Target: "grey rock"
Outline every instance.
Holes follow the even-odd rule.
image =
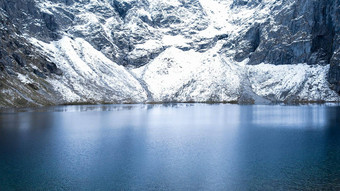
[[[281,11],[280,13],[275,16],[275,20],[267,22],[260,26],[261,33],[260,38],[259,48],[250,55],[250,64],[258,64],[264,62],[278,65],[283,64],[288,64],[307,63],[312,65],[317,64],[329,64],[334,50],[338,49],[340,45],[334,45],[335,37],[335,29],[340,27],[339,26],[336,21],[340,19],[336,13],[337,7],[339,7],[339,1],[321,1],[297,0],[289,9]],[[258,33],[253,32],[255,25],[249,31],[244,38],[249,40],[249,34],[251,34],[255,40]],[[244,47],[242,52],[249,53],[251,52],[253,43],[249,43],[249,46]],[[246,55],[236,55],[236,59],[239,60],[245,59]],[[277,27],[279,30],[272,30],[273,27]],[[284,2],[289,3],[289,1],[285,1]]]
[[[62,76],[62,71],[58,68],[57,67],[55,63],[51,62],[47,62],[46,65],[47,72],[48,70],[49,72],[60,76],[61,74]]]
[[[340,51],[339,51],[335,53],[331,59],[330,69],[328,77],[328,81],[330,82],[331,86],[331,88],[338,92],[340,95]]]
[[[42,19],[43,19],[46,25],[46,26],[50,31],[55,32],[58,28],[58,26],[56,22],[55,21],[54,16],[46,13],[43,13],[42,11],[41,16],[42,14]]]
[[[25,67],[26,66],[26,62],[19,54],[15,53],[13,53],[12,56],[17,63],[22,67]]]
[[[240,62],[247,58],[251,56],[251,53],[255,52],[256,50],[259,46],[261,41],[260,30],[260,25],[258,24],[254,24],[246,33],[242,38],[242,40],[238,41],[235,42],[235,46],[238,47],[243,47],[239,49],[238,48],[234,58],[235,60]],[[243,43],[245,46],[240,45]]]
[[[114,0],[113,0],[111,4],[112,4],[116,11],[118,12],[119,16],[123,18],[124,19],[127,14],[127,13],[132,7],[133,6],[131,2],[127,3],[129,2]]]
[[[337,55],[340,50],[340,0],[325,0],[321,1],[315,0],[295,0],[292,5],[287,8],[282,10],[281,7],[292,3],[292,1],[285,0],[272,8],[274,19],[269,18],[268,20],[260,25],[255,23],[249,30],[234,43],[240,47],[233,58],[237,61],[241,61],[247,58],[250,58],[249,64],[254,65],[262,63],[268,63],[277,65],[290,64],[307,63],[311,65],[324,65],[331,64],[329,75],[329,81],[332,87],[339,92],[339,79],[338,75],[339,71],[338,65],[339,61]],[[255,1],[235,0],[232,6],[247,6],[251,4],[254,6],[260,5],[261,1]],[[282,11],[276,13],[277,9]]]
[[[41,54],[25,38],[20,35],[19,28],[11,22],[13,18],[9,16],[0,10],[0,54],[1,52],[0,61],[0,107],[24,107],[56,104],[59,102],[61,95],[53,90],[53,86],[45,81],[46,76],[51,77],[56,74],[60,73],[60,69],[56,68],[54,64],[47,60],[49,59]],[[19,80],[18,78],[19,73],[24,76],[28,76],[33,81],[27,84]]]
[[[33,69],[33,73],[37,76],[41,78],[46,78],[46,77],[43,73],[36,69]]]

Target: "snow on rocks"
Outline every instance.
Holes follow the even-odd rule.
[[[216,54],[214,55],[207,55],[192,51],[183,51],[177,48],[171,47],[164,52],[150,63],[140,68],[133,70],[136,75],[147,84],[149,90],[152,94],[154,102],[225,102],[236,101],[239,96],[240,79],[235,69],[229,64],[223,61],[221,57]]]
[[[60,92],[68,102],[83,101],[114,102],[142,102],[146,101],[146,93],[140,84],[125,68],[114,63],[106,57],[100,52],[95,49],[86,41],[80,38],[72,39],[68,37],[63,37],[62,39],[48,44],[31,38],[31,42],[42,49],[57,65],[63,72],[63,76],[48,80],[54,85],[56,91]]]
[[[326,77],[330,66],[311,66],[306,64],[290,65],[278,65],[278,66],[267,64],[261,64],[254,66],[247,66],[249,80],[253,91],[258,95],[273,101],[336,101],[340,98],[335,92],[330,89]]]
[[[249,66],[244,63],[239,63],[217,53],[222,44],[218,43],[215,47],[206,52],[197,52],[193,50],[184,51],[174,47],[168,48],[148,64],[130,71],[125,68],[114,63],[81,38],[73,39],[65,37],[60,40],[48,44],[31,38],[32,43],[41,48],[63,72],[63,77],[56,76],[48,80],[54,87],[56,91],[61,93],[67,102],[95,101],[100,102],[236,102],[242,94],[242,86],[247,85],[243,83],[245,79],[249,80],[251,90],[257,95],[271,101],[337,101],[339,98],[337,94],[329,88],[326,78],[329,66],[310,66],[306,64],[292,65],[278,65],[262,64],[253,66]]]

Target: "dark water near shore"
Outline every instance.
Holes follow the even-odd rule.
[[[62,106],[21,112],[13,111],[1,111],[0,116],[0,190],[171,190],[340,190],[340,107],[335,105],[314,105],[292,106],[275,105],[257,106],[189,104],[175,104],[171,105],[117,105],[95,106]]]

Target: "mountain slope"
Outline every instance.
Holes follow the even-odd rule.
[[[10,92],[8,87],[1,87],[2,106],[18,106],[55,104],[81,102],[100,103],[143,102],[228,102],[251,103],[310,101],[338,101],[340,90],[340,7],[340,1],[290,0],[277,1],[273,0],[163,0],[159,1],[135,0],[36,0],[8,2],[0,0],[1,14],[6,20],[2,25],[2,30],[13,30],[20,45],[32,51],[36,59],[32,60],[32,54],[24,54],[20,57],[29,65],[17,67],[10,72],[9,64],[4,65],[0,55],[1,74],[4,82],[19,90]],[[37,90],[22,90],[29,84],[47,87]],[[9,101],[9,97],[20,98],[20,104]],[[1,53],[10,46],[2,42]],[[13,62],[21,60],[12,55],[8,58]],[[14,42],[14,38],[7,41]]]

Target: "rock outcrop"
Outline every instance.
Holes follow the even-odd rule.
[[[59,97],[61,96],[59,92],[55,91],[52,85],[47,82],[46,79],[53,76],[60,76],[64,74],[59,68],[44,55],[38,52],[33,44],[23,37],[21,32],[11,20],[4,12],[0,11],[0,92],[0,106],[10,107],[14,106],[17,107],[47,105],[62,103],[58,101]]]
[[[291,1],[285,0],[275,3],[271,9],[271,15],[274,17],[270,17],[264,22],[259,24],[255,23],[244,36],[240,37],[239,42],[247,41],[248,45],[243,47],[239,54],[235,54],[235,59],[239,61],[248,58],[250,59],[249,64],[254,65],[259,64],[264,62],[277,65],[290,64],[307,63],[310,65],[326,65],[331,64],[328,77],[331,87],[339,93],[339,63],[340,41],[340,0],[326,0],[322,1],[312,0],[305,0]],[[233,6],[245,6],[254,5],[263,6],[257,1],[241,1],[235,0]]]

